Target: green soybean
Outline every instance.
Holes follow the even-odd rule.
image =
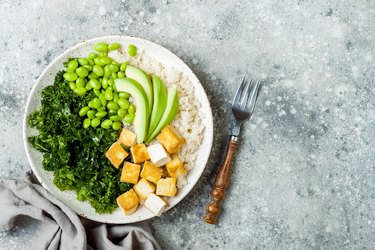
[[[125,73],[121,71],[120,70],[117,74],[117,77],[120,78],[125,78]]]
[[[108,48],[108,45],[107,44],[103,42],[98,42],[100,43],[96,43],[94,46],[94,49],[99,52],[106,52]]]
[[[112,71],[110,69],[109,65],[110,64],[104,66],[104,76],[106,77],[110,77],[112,73]]]
[[[121,122],[117,121],[116,121],[112,123],[112,127],[114,130],[118,130],[121,129]]]
[[[92,66],[96,64],[94,62],[93,59],[89,58],[88,58],[87,57],[88,65]]]
[[[76,73],[72,72],[67,72],[63,74],[64,79],[71,82],[75,81],[78,77],[78,75]]]
[[[85,128],[89,128],[91,124],[91,120],[89,118],[85,118],[87,119],[84,119],[83,123],[83,127]]]
[[[114,85],[114,80],[115,79],[111,78],[109,79],[108,80],[108,85],[110,86]]]
[[[113,122],[119,121],[123,120],[122,119],[120,116],[116,115],[112,116],[110,116],[110,120],[115,121]]]
[[[108,65],[111,71],[117,73],[119,71],[119,67],[118,66],[113,64],[110,64]]]
[[[86,106],[84,107],[82,107],[79,112],[79,116],[86,116],[88,111],[90,110],[90,108]]]
[[[97,65],[104,66],[105,64],[101,59],[100,57],[96,57],[95,59],[94,57],[94,63]]]
[[[88,64],[88,60],[85,58],[79,58],[78,61],[79,64],[83,66]]]
[[[109,88],[107,88],[105,92],[105,99],[109,101],[111,101],[113,98],[113,93],[111,89]]]
[[[117,115],[121,117],[124,117],[127,113],[128,112],[124,109],[120,108],[117,112]]]
[[[85,87],[86,82],[85,79],[80,77],[80,78],[77,79],[76,82],[77,87]]]
[[[115,79],[113,80],[117,79],[117,74],[114,72],[112,72],[111,77],[112,75],[112,79]]]
[[[106,116],[107,114],[107,112],[105,111],[100,111],[98,112],[94,115],[98,118],[102,118]]]
[[[101,62],[101,64],[104,64],[100,66],[103,66],[107,64],[110,64],[112,61],[112,59],[106,56],[102,57],[97,57],[99,58],[99,62]]]
[[[104,72],[103,68],[99,65],[94,65],[92,71],[94,73],[98,76],[103,76]]]
[[[74,93],[80,96],[84,96],[86,93],[86,89],[82,87],[77,87],[74,91]]]
[[[101,127],[104,129],[109,129],[112,125],[113,122],[110,120],[107,119],[105,120],[101,123]]]
[[[76,69],[76,74],[80,77],[86,77],[89,73],[88,69],[85,67],[80,67]]]
[[[101,103],[101,102],[99,98],[95,98],[91,100],[93,108],[98,109],[102,106]]]
[[[100,90],[97,89],[93,89],[93,90],[95,94],[95,95],[99,97],[100,93],[101,94]]]
[[[89,72],[93,70],[91,69],[94,68],[90,65],[84,65],[86,66],[82,66],[85,67]]]
[[[95,116],[96,112],[93,110],[89,110],[87,113],[87,117],[91,119],[95,118]]]
[[[88,83],[86,83],[85,88],[87,91],[92,90],[92,86]]]
[[[69,82],[69,86],[71,90],[75,90],[77,87],[75,82]]]
[[[96,73],[91,72],[88,76],[89,79],[96,79],[100,77],[95,74]]]
[[[98,107],[97,111],[106,111],[106,107],[104,106],[103,106],[99,108]]]
[[[108,45],[108,50],[117,50],[120,46],[121,45],[117,43],[113,43],[113,44]]]
[[[108,85],[108,78],[104,77],[103,76],[101,84],[103,89],[107,89]]]
[[[93,87],[91,88],[98,89],[98,91],[101,87],[101,86],[100,82],[96,79],[91,79],[89,82],[89,84]]]
[[[102,94],[100,94],[99,97],[100,100],[102,105],[105,106],[107,105],[107,100],[106,100],[104,95]]]
[[[99,118],[95,118],[91,120],[91,126],[95,128],[100,125],[100,119]]]
[[[128,100],[120,98],[117,103],[118,103],[119,106],[123,109],[128,109],[130,106],[130,102]]]
[[[130,107],[128,109],[128,113],[131,114],[135,114],[135,110],[136,110],[134,105],[130,105]]]
[[[107,103],[107,108],[113,110],[118,110],[119,108],[118,104],[114,103],[116,102],[110,101]]]
[[[118,93],[114,92],[113,97],[113,102],[118,103],[119,99]]]
[[[109,110],[108,112],[109,116],[112,116],[117,115],[117,110]]]
[[[130,44],[127,49],[127,51],[129,55],[134,57],[135,55],[136,57],[137,52],[137,48],[132,44]]]
[[[129,63],[127,62],[125,62],[121,64],[120,69],[121,71],[125,72],[126,68],[127,67]]]
[[[98,55],[100,57],[104,57],[108,56],[108,53],[106,52],[99,52]]]
[[[67,66],[67,72],[74,72],[75,70],[78,66],[78,62],[74,60],[73,60],[69,62]]]
[[[119,92],[119,97],[123,99],[129,99],[130,95],[129,93],[125,92]]]
[[[97,54],[93,53],[95,52],[90,52],[88,56],[88,58],[93,59],[97,57]]]
[[[120,64],[118,62],[114,61],[112,61],[111,64],[115,65],[119,67],[120,67]]]
[[[130,124],[133,122],[135,117],[134,114],[128,114],[124,116],[124,122]]]

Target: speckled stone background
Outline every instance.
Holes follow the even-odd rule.
[[[22,135],[22,117],[28,95],[36,79],[51,60],[73,45],[85,39],[111,34],[126,34],[145,38],[165,46],[183,59],[195,72],[206,90],[213,108],[216,135],[209,164],[196,187],[179,205],[161,217],[149,221],[156,238],[164,249],[375,249],[375,114],[374,110],[375,2],[362,0],[338,1],[331,0],[201,1],[103,1],[43,0],[21,1],[0,0],[0,43],[1,49],[0,72],[0,178],[19,178],[30,168],[23,148]],[[231,116],[229,110],[231,99],[237,84],[245,73],[264,80],[264,86],[254,116],[243,127],[243,136],[231,177],[232,182],[225,201],[222,215],[218,226],[205,225],[202,220],[211,188],[224,147],[223,143],[229,131]],[[24,217],[13,231],[0,233],[0,249],[27,249],[28,240],[33,236],[37,223]]]

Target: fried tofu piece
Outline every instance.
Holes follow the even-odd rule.
[[[157,186],[156,193],[158,195],[172,197],[176,195],[177,189],[176,185],[177,181],[176,178],[164,178],[166,179],[161,179],[157,182]]]
[[[150,159],[149,155],[147,151],[146,145],[144,144],[139,144],[132,146],[130,149],[132,156],[133,162],[136,163],[141,163],[146,161]]]
[[[150,193],[144,203],[144,206],[154,214],[158,216],[162,213],[167,205],[168,205],[167,202],[160,197],[154,194],[155,193]]]
[[[171,177],[176,178],[181,175],[185,174],[185,169],[183,163],[177,155],[173,155],[172,157],[172,161],[171,161],[166,164],[166,168],[168,172]]]
[[[121,133],[118,140],[120,140],[118,141],[126,146],[130,147],[135,145],[136,143],[136,134],[127,129],[124,128]]]
[[[148,196],[150,193],[154,193],[156,188],[154,184],[145,179],[141,178],[138,183],[136,183],[133,187],[133,188],[139,197],[141,199],[146,200]]]
[[[118,169],[120,165],[129,154],[128,154],[118,142],[114,142],[108,150],[105,155],[111,162],[114,166],[114,167]]]
[[[123,166],[123,167],[120,179],[121,182],[128,182],[126,183],[136,184],[138,181],[139,176],[141,168],[141,166],[137,164],[134,164],[129,162],[125,162]]]
[[[156,184],[159,180],[160,179],[162,174],[162,170],[152,163],[148,161],[146,161],[143,166],[143,168],[140,175],[141,175],[141,177]]]
[[[129,215],[135,212],[137,209],[139,203],[139,199],[137,195],[133,189],[130,189],[130,190],[119,196],[116,200],[118,205],[125,214],[125,215]]]
[[[183,138],[182,137],[176,129],[169,125],[167,125],[156,138],[164,147],[170,155],[171,154],[177,153],[177,152],[181,146],[185,143],[185,139]]]
[[[148,147],[147,148],[148,153],[152,162],[156,165],[160,167],[166,164],[167,162],[171,161],[171,159],[169,155],[164,148],[159,142]]]

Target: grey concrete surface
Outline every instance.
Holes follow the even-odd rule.
[[[30,168],[23,148],[22,137],[22,117],[28,95],[36,79],[51,60],[73,45],[85,39],[111,34],[126,34],[145,38],[165,46],[183,59],[197,75],[207,92],[214,112],[215,138],[209,163],[201,179],[191,193],[177,206],[161,217],[149,221],[156,238],[164,249],[375,249],[375,100],[374,95],[375,61],[375,2],[362,0],[336,1],[332,0],[198,1],[98,1],[48,0],[20,1],[0,0],[0,43],[1,49],[0,72],[0,178],[19,178]],[[214,178],[220,162],[231,118],[229,107],[236,85],[245,73],[264,80],[264,86],[254,116],[244,125],[241,143],[233,168],[231,181],[218,226],[205,225],[202,220]],[[0,234],[0,249],[25,249],[37,226],[34,220],[21,218],[16,229]]]

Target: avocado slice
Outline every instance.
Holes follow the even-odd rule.
[[[136,109],[134,122],[134,126],[135,132],[137,136],[137,143],[142,143],[145,139],[147,134],[148,128],[148,121],[150,112],[148,106],[148,101],[145,92],[140,84],[136,81],[132,79],[128,78],[115,78],[115,83],[117,91],[122,92],[126,92],[130,94],[135,101]]]
[[[148,76],[145,72],[140,69],[130,65],[128,65],[125,71],[126,77],[130,78],[138,82],[142,87],[143,88],[147,98],[148,102],[148,110],[151,111],[153,103],[153,95],[152,86],[150,80]]]
[[[153,92],[153,103],[152,110],[150,118],[148,131],[148,135],[147,137],[151,135],[151,134],[158,124],[160,120],[162,117],[167,105],[167,92],[165,87],[162,81],[158,76],[154,75],[152,75],[151,80],[152,78]]]
[[[179,100],[178,93],[176,89],[177,88],[168,88],[167,91],[167,105],[163,114],[157,126],[147,138],[146,141],[147,143],[154,139],[160,132],[161,130],[171,122],[178,112],[179,110]]]

